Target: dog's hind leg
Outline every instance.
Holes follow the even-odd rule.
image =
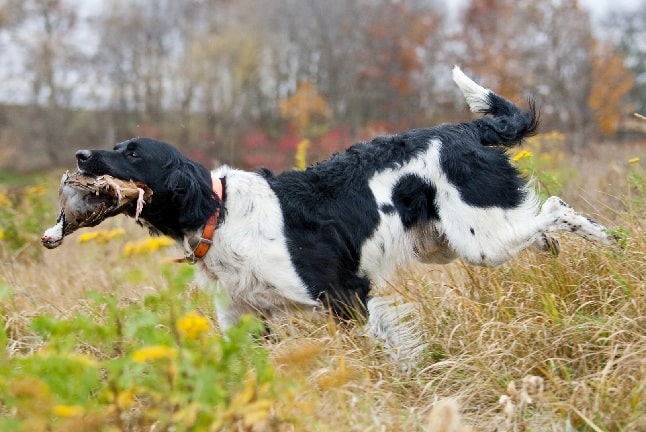
[[[442,219],[443,234],[447,241],[446,247],[450,248],[457,257],[471,264],[493,267],[504,263],[528,247],[555,253],[560,249],[559,243],[548,234],[559,231],[571,232],[589,240],[605,244],[611,243],[613,238],[602,225],[575,211],[559,197],[550,197],[538,210],[529,205],[510,210],[491,208],[474,210],[474,207],[463,207],[458,211],[453,211],[450,215],[458,215],[451,218],[447,217]]]
[[[546,221],[545,226],[540,235],[545,235],[544,232],[568,231],[578,235],[588,240],[608,244],[613,243],[613,238],[605,227],[585,216],[575,211],[572,207],[557,196],[552,196],[542,205],[541,210],[538,216]]]
[[[613,238],[605,227],[582,214],[577,212],[568,204],[558,197],[552,195],[542,206],[535,218],[523,225],[525,233],[520,233],[518,238],[527,240],[522,240],[515,245],[510,245],[509,251],[514,255],[527,247],[532,247],[536,249],[558,255],[560,251],[560,245],[558,240],[547,234],[553,232],[564,231],[571,232],[591,241],[607,244],[612,243]]]

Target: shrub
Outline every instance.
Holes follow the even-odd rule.
[[[280,390],[265,352],[250,335],[257,334],[263,327],[258,321],[249,317],[222,336],[213,330],[209,322],[182,293],[185,274],[180,271],[173,276],[176,280],[169,290],[148,296],[141,301],[122,306],[113,295],[88,293],[88,307],[63,318],[44,313],[31,319],[30,330],[38,340],[37,347],[32,354],[0,357],[0,407],[7,414],[0,418],[0,430],[77,430],[79,424],[86,424],[85,430],[113,425],[122,430],[158,428],[163,431],[173,427],[182,430],[216,430],[238,424],[243,428],[270,421],[274,394]],[[5,330],[0,335],[0,344],[7,346],[8,336]]]

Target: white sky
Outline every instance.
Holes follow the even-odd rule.
[[[593,20],[596,21],[605,17],[613,10],[634,10],[641,6],[642,8],[646,7],[646,0],[579,0],[580,4],[584,7],[590,10]]]

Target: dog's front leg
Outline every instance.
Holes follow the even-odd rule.
[[[235,302],[228,294],[225,290],[217,290],[215,294],[214,301],[218,324],[220,328],[221,332],[225,332],[240,321],[243,315],[248,314],[256,315],[251,308],[245,306]]]
[[[237,308],[230,303],[230,299],[221,299],[219,295],[214,300],[217,318],[218,323],[221,331],[224,332],[237,323],[240,319],[243,313]]]
[[[230,328],[239,322],[243,315],[247,313],[254,313],[248,307],[244,307],[234,301],[226,287],[213,273],[205,270],[205,268],[201,268],[202,271],[196,272],[194,282],[201,291],[209,293],[213,298],[218,324],[222,333],[226,332]]]

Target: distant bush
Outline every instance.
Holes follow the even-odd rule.
[[[0,183],[0,239],[3,245],[14,251],[24,247],[28,242],[37,242],[46,227],[52,225],[55,220],[54,213],[55,201],[52,188],[42,183],[37,183],[27,186],[15,186],[10,189]]]

